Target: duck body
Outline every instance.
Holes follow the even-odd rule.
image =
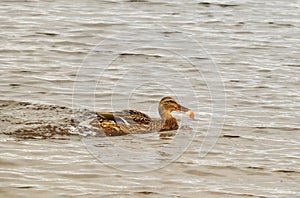
[[[117,136],[131,134],[135,134],[164,131],[177,130],[178,128],[178,124],[176,118],[171,115],[172,111],[184,112],[188,114],[194,120],[194,113],[188,109],[178,104],[173,98],[169,97],[165,97],[160,101],[158,110],[160,114],[161,118],[152,118],[146,114],[142,112],[134,110],[125,110],[117,112],[96,112],[97,118],[90,122],[90,125],[99,129],[104,132],[108,136]]]

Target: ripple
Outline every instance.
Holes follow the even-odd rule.
[[[1,81],[0,121],[1,151],[0,167],[1,193],[4,197],[29,197],[33,194],[48,197],[50,193],[68,197],[142,196],[177,197],[299,197],[299,110],[299,41],[299,11],[295,2],[254,0],[242,3],[236,0],[228,2],[214,1],[156,1],[152,0],[114,1],[37,1],[5,1],[0,5],[1,21]],[[167,68],[176,68],[179,73],[187,75],[196,90],[195,94],[200,101],[199,110],[196,114],[201,124],[190,146],[172,163],[165,167],[148,173],[136,174],[118,171],[103,164],[89,154],[82,143],[80,134],[71,127],[90,116],[87,109],[80,112],[79,121],[72,119],[73,113],[71,106],[76,106],[72,98],[74,80],[83,84],[81,98],[88,105],[100,110],[111,110],[109,104],[112,94],[111,87],[118,83],[120,90],[135,87],[134,78],[146,79],[152,76],[159,76],[163,79],[168,79],[173,75]],[[98,155],[105,156],[119,166],[126,169],[129,161],[142,157],[136,169],[153,168],[152,159],[161,164],[178,147],[174,146],[168,151],[158,152],[148,157],[147,152],[134,158],[117,153],[107,152],[116,143],[131,151],[147,151],[172,145],[178,134],[161,134],[155,133],[150,136],[137,135],[110,139],[95,139],[95,148],[107,151]],[[210,76],[206,79],[215,82],[209,57],[213,58],[220,71],[226,91],[226,119],[221,136],[212,136],[206,132],[212,113],[210,92],[203,76]],[[152,87],[152,89],[141,89],[133,98],[132,106],[139,109],[156,108],[156,100],[167,93],[165,89]],[[133,30],[123,39],[116,39],[115,43],[94,51],[95,59],[91,60],[91,72],[81,73],[84,77],[79,80],[77,70],[86,66],[83,61],[89,51],[106,39],[110,39],[127,29]],[[167,41],[182,45],[184,50],[178,51],[200,68],[199,71],[163,50],[151,50],[152,45],[164,47]],[[104,75],[94,95],[95,101],[91,102],[88,86],[99,81],[100,70],[107,66],[106,62],[115,55],[119,60],[107,70],[109,75]],[[199,155],[205,139],[218,138],[218,142],[204,158]],[[179,74],[171,85],[177,87],[180,96],[185,96],[189,88]],[[114,107],[118,108],[127,103],[128,91],[115,93]],[[118,51],[137,39],[141,40],[138,46],[145,50]],[[137,64],[140,68],[131,76],[125,76],[126,83],[120,83],[120,75]],[[191,44],[182,41],[182,35],[192,36],[207,53]],[[179,134],[183,140],[191,138],[190,133],[182,129]],[[170,46],[169,51],[179,50]],[[100,53],[106,54],[101,58],[97,58]],[[195,100],[188,103],[194,106]],[[142,32],[145,36],[141,39]]]

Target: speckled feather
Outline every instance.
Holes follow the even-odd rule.
[[[134,110],[122,110],[124,111],[116,112],[97,112],[98,119],[109,120],[111,120],[115,122],[121,122],[122,120],[130,124],[149,124],[151,120],[151,119],[147,114]]]

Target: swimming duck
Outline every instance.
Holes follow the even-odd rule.
[[[163,131],[178,130],[178,124],[176,118],[172,116],[171,112],[174,111],[185,113],[192,119],[194,119],[194,113],[189,109],[180,105],[171,97],[163,97],[159,103],[158,110],[161,118],[151,118],[146,114],[139,111],[133,110],[125,110],[118,112],[96,112],[97,118],[90,122],[90,125],[99,129],[104,132],[107,136],[117,136],[131,134],[145,133],[157,131]]]

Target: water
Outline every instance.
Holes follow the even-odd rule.
[[[299,42],[300,38],[299,1],[220,1],[216,0],[202,1],[98,1],[1,1],[1,30],[0,34],[1,84],[1,126],[0,197],[31,197],[35,195],[49,197],[201,197],[299,197],[300,169],[299,103],[300,99],[299,83],[300,65]],[[74,119],[86,119],[86,111],[73,113],[72,108],[104,111],[135,108],[157,117],[157,104],[162,96],[173,95],[184,105],[195,111],[197,120],[192,122],[184,116],[175,114],[181,121],[181,129],[177,132],[162,134],[156,133],[108,138],[88,136],[88,130],[79,136]],[[222,126],[222,131],[218,132],[218,126]]]

